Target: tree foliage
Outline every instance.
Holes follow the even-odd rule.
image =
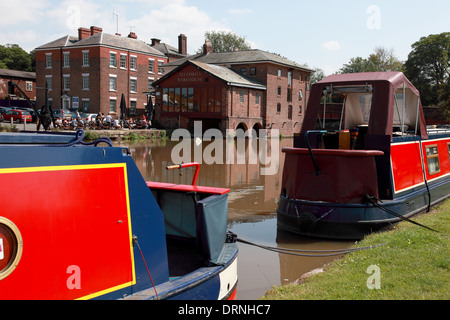
[[[370,54],[368,58],[356,57],[350,59],[349,63],[344,65],[339,71],[339,73],[350,73],[365,72],[388,71],[403,71],[403,65],[401,61],[395,56],[392,49],[388,50],[382,47],[377,47],[374,49],[374,53]]]
[[[33,54],[29,54],[18,45],[16,44],[8,44],[4,45],[0,45],[0,68],[7,69],[23,71],[34,71]]]
[[[421,93],[422,101],[424,105],[441,105],[440,102],[449,101],[445,97],[445,92],[448,87],[450,75],[449,63],[450,51],[450,32],[445,32],[440,34],[423,37],[412,45],[412,49],[405,64],[405,74]]]
[[[251,48],[250,44],[246,40],[246,38],[238,35],[233,32],[219,31],[206,31],[205,34],[205,39],[210,41],[213,47],[213,52],[229,52],[235,49],[242,50],[250,50]],[[199,53],[203,51],[203,47],[196,51]]]

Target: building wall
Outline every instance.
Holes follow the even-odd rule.
[[[52,89],[49,93],[49,97],[52,101],[52,109],[62,108],[61,97],[65,92],[72,97],[78,97],[80,111],[82,107],[82,100],[89,101],[88,113],[95,113],[102,112],[106,114],[110,113],[110,99],[116,100],[116,112],[112,112],[113,116],[120,117],[120,103],[122,92],[125,96],[128,109],[131,101],[136,101],[137,116],[144,114],[148,98],[149,84],[149,78],[156,80],[163,75],[158,72],[158,61],[168,62],[166,58],[130,51],[124,48],[122,49],[96,45],[89,47],[78,47],[36,51],[37,86],[45,87],[46,76],[52,76]],[[64,52],[70,52],[70,68],[61,67]],[[64,75],[70,75],[70,90],[66,91],[62,89]],[[89,74],[89,90],[82,89],[82,76]],[[38,106],[45,104],[44,89],[37,93]],[[83,66],[82,51],[89,51],[89,66]],[[52,53],[52,69],[46,68],[46,53]],[[116,52],[116,67],[110,67],[110,52]],[[136,79],[137,85],[135,92],[130,92],[130,82],[131,78]],[[110,90],[110,76],[114,76],[116,80],[116,90]],[[130,68],[131,55],[136,57],[136,71]],[[120,68],[120,55],[126,56],[126,68]],[[149,64],[152,60],[154,65],[154,72],[149,72]]]
[[[226,82],[211,75],[191,65],[188,65],[180,70],[172,74],[159,84],[156,101],[157,105],[155,118],[158,124],[164,127],[174,129],[179,127],[193,130],[194,121],[202,121],[202,129],[204,131],[210,128],[216,128],[225,133],[227,129],[235,129],[242,122],[262,123],[262,108],[264,97],[264,90],[251,89],[232,86],[228,86]],[[163,102],[164,90],[170,88],[194,88],[194,99],[193,104],[199,106],[191,111],[184,112],[175,108],[171,109],[166,109]],[[256,103],[256,92],[260,96],[259,103]],[[214,101],[210,98],[213,91],[214,93]],[[218,103],[220,107],[216,107]]]
[[[296,132],[299,132],[303,120],[303,116],[309,95],[308,84],[309,86],[309,73],[304,71],[270,63],[258,64],[238,64],[230,66],[233,70],[243,73],[248,77],[260,82],[266,85],[267,89],[264,94],[263,102],[260,107],[261,115],[263,119],[263,127],[266,129],[278,129],[282,135],[292,135]],[[288,86],[288,72],[292,71],[292,79],[291,86]],[[288,88],[291,89],[291,98],[288,102]],[[303,96],[300,101],[299,94],[302,89]],[[281,106],[278,112],[278,104]],[[251,72],[254,67],[254,73]],[[281,76],[278,75],[280,70]]]
[[[15,82],[27,96],[30,100],[35,100],[36,98],[36,80],[34,79],[26,79],[14,77],[0,75],[0,99],[8,98],[9,94],[8,93],[8,82],[11,81]],[[21,97],[21,96],[20,92],[16,89],[14,94],[18,96],[16,97]],[[31,90],[29,90],[30,86],[27,87],[27,83],[31,84]]]

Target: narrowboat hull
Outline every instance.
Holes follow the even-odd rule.
[[[363,204],[339,204],[289,199],[282,195],[277,209],[277,226],[279,229],[304,236],[328,239],[353,240],[359,240],[371,233],[385,230],[403,220],[393,215],[388,212],[392,211],[406,218],[410,218],[419,213],[424,212],[428,209],[429,198],[427,191],[421,190],[404,196],[394,201],[384,201],[377,206],[369,203]],[[448,181],[439,183],[431,187],[432,206],[444,201],[450,195],[450,184]],[[382,206],[386,210],[380,209],[380,206]]]

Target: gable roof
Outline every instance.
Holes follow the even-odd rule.
[[[261,63],[271,63],[302,70],[309,72],[313,72],[314,70],[276,54],[257,49],[252,50],[224,52],[217,53],[213,52],[206,55],[200,54],[192,55],[184,59],[177,60],[173,62],[166,64],[167,67],[182,65],[187,60],[202,62],[203,63],[220,65],[229,64]]]
[[[186,57],[187,55],[179,53],[178,49],[166,43],[159,43],[152,46],[151,47],[167,55],[175,56],[180,57]]]
[[[166,57],[163,53],[152,47],[148,44],[137,39],[108,34],[103,32],[101,32],[79,41],[77,37],[66,36],[36,48],[36,50],[48,49],[64,47],[67,48],[71,48],[85,46],[106,46],[121,49],[126,49],[131,51],[154,55],[157,56]]]
[[[251,88],[255,89],[266,90],[266,86],[252,79],[249,79],[230,69],[222,66],[208,64],[201,62],[188,60],[184,62],[184,63],[161,78],[153,83],[156,85],[168,78],[173,74],[184,68],[186,65],[190,64],[215,77],[227,83],[227,85],[232,86]]]
[[[31,80],[36,80],[36,73],[34,72],[23,71],[7,69],[0,69],[0,76],[14,78],[19,78]]]

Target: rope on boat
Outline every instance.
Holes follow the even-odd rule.
[[[254,246],[267,250],[283,254],[306,257],[325,257],[336,256],[353,252],[371,249],[385,245],[386,244],[381,244],[363,247],[355,248],[344,249],[324,250],[310,250],[300,249],[280,248],[257,244],[246,240],[241,239],[236,235],[228,230],[227,238],[234,238],[235,241]]]
[[[158,297],[158,295],[155,284],[154,283],[151,275],[147,265],[143,254],[139,244],[137,236],[133,236],[133,242],[137,244],[137,246],[142,258],[148,274],[152,284],[153,288],[155,292],[156,297]]]
[[[366,195],[366,200],[378,208],[392,215],[401,219],[401,220],[409,222],[429,230],[435,232],[439,233],[440,232],[436,230],[424,225],[410,219],[385,207],[377,203],[376,200],[380,201],[381,202],[382,201],[373,196]]]

